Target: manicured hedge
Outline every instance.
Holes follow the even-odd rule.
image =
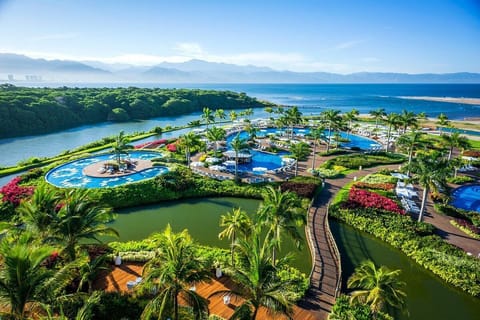
[[[374,166],[379,165],[401,163],[405,161],[405,157],[401,155],[381,152],[374,154],[360,154],[344,155],[336,157],[325,162],[322,167],[326,169],[332,169],[336,165],[345,167],[351,169],[357,169],[361,166],[365,168]]]

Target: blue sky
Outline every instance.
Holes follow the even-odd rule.
[[[219,62],[265,66],[280,70],[305,71],[319,71],[345,73],[368,71],[420,73],[425,72],[480,72],[480,1],[476,0],[332,0],[232,1],[226,0],[218,1],[208,0],[174,1],[68,0],[0,0],[0,52],[22,53],[33,57],[52,59],[97,60],[109,63],[127,63],[137,65],[153,65],[163,61],[180,62],[194,58]]]

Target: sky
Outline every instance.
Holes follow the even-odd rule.
[[[36,58],[76,60],[80,61],[95,60],[100,62],[151,66],[162,62],[181,62],[193,59],[247,65],[266,66],[274,69],[307,72],[319,71],[340,73],[367,72],[443,73],[454,72],[480,72],[480,0],[274,0],[220,0],[155,0],[100,0],[0,0],[0,52],[24,54]]]

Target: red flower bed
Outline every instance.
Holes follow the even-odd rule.
[[[395,186],[393,183],[372,183],[358,182],[354,184],[356,188],[365,189],[378,189],[388,191],[394,190]]]
[[[168,151],[172,152],[176,152],[177,151],[177,147],[176,144],[172,143],[170,144],[169,144],[166,146]]]
[[[28,196],[32,195],[33,191],[34,191],[34,187],[27,187],[17,185],[21,181],[21,177],[16,177],[0,189],[0,192],[3,196],[3,201],[9,202],[15,206],[19,205],[21,200],[28,197]]]
[[[316,189],[317,185],[312,183],[294,182],[283,182],[280,187],[282,192],[289,191],[296,193],[299,196],[308,198],[312,198]]]
[[[388,211],[393,212],[404,215],[405,211],[394,201],[389,198],[380,195],[369,191],[352,187],[349,193],[349,198],[347,203],[347,207],[352,208],[362,207],[365,208],[375,208]]]
[[[477,227],[472,224],[468,221],[463,219],[456,218],[454,219],[457,224],[463,227],[468,229],[474,233],[480,235],[480,228]]]
[[[167,139],[158,139],[160,140],[150,141],[152,142],[147,142],[137,145],[134,146],[135,149],[139,149],[143,148],[147,146],[149,148],[155,148],[159,146],[160,145],[165,144],[168,142]]]

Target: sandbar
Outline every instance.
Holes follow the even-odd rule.
[[[419,100],[432,101],[439,102],[456,103],[474,105],[480,105],[480,98],[468,98],[442,97],[420,96],[399,96],[396,98],[415,100]]]

